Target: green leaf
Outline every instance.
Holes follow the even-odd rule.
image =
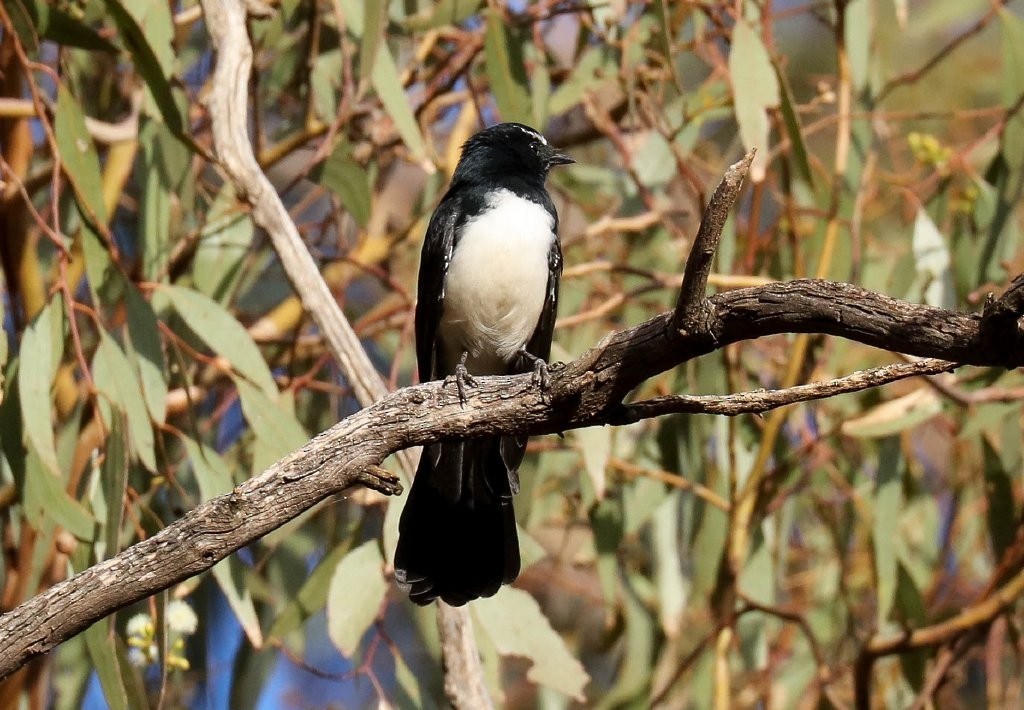
[[[193,261],[193,282],[196,288],[213,299],[221,302],[235,290],[242,275],[244,262],[252,244],[255,230],[251,217],[245,210],[241,209],[236,193],[229,184],[224,184],[209,211]]]
[[[101,330],[100,342],[94,355],[92,366],[94,379],[97,389],[108,397],[127,417],[129,437],[133,445],[134,452],[145,467],[154,473],[157,469],[155,454],[155,439],[151,423],[141,388],[128,359],[114,339],[106,332]]]
[[[656,511],[652,519],[651,531],[654,571],[654,578],[658,594],[658,606],[659,620],[663,631],[667,637],[674,638],[680,633],[683,614],[689,597],[689,584],[683,572],[680,550],[680,515],[682,491],[672,490]]]
[[[22,493],[22,502],[26,517],[37,531],[48,530],[53,522],[63,528],[82,541],[92,541],[95,531],[95,520],[82,505],[70,497],[64,487],[62,480],[54,473],[46,469],[34,446],[30,444],[27,451],[24,489]]]
[[[996,562],[1001,560],[1006,550],[1013,542],[1017,526],[1017,515],[1015,507],[1012,482],[1008,472],[1004,467],[999,454],[995,451],[986,438],[982,437],[986,497],[988,502],[987,511],[988,529]]]
[[[115,411],[109,423],[109,431],[105,444],[104,458],[100,472],[99,493],[105,506],[104,525],[104,533],[101,550],[97,550],[96,560],[111,558],[119,552],[120,532],[124,514],[124,497],[127,484],[129,467],[128,444],[126,436],[127,425],[122,414]]]
[[[63,353],[63,310],[59,301],[59,295],[55,295],[24,331],[20,348],[17,380],[25,435],[44,465],[55,476],[61,475],[56,452],[56,445],[51,417],[52,407],[51,387],[57,366]]]
[[[403,86],[393,57],[386,43],[382,43],[377,52],[372,74],[373,87],[406,146],[410,151],[414,160],[425,165],[431,165],[428,160],[425,142]]]
[[[272,375],[258,348],[244,327],[220,305],[201,293],[184,287],[166,286],[154,291],[154,300],[167,299],[195,335],[204,341],[213,351],[227,359],[233,369],[250,380],[269,396],[276,396],[277,388]]]
[[[655,660],[655,626],[652,618],[637,596],[631,585],[626,585],[622,592],[624,624],[624,657],[615,675],[615,683],[613,687],[595,707],[600,710],[608,710],[625,707],[644,707],[648,698],[652,674],[651,670]],[[639,574],[632,578],[639,582]]]
[[[845,3],[844,42],[848,55],[849,69],[852,82],[857,91],[863,90],[869,82],[869,66],[871,58],[871,50],[875,43],[873,41],[874,29],[872,25],[874,20],[874,5],[866,0],[853,0]]]
[[[174,235],[172,228],[172,203],[176,197],[183,202],[187,202],[187,195],[181,194],[189,188],[183,179],[189,169],[190,153],[161,122],[144,117],[140,121],[139,143],[142,155],[139,172],[141,203],[139,209],[142,262],[142,272],[145,279],[153,282],[166,280],[166,273]]]
[[[172,92],[170,83],[157,55],[136,19],[128,12],[120,0],[104,0],[104,4],[118,28],[121,40],[132,57],[135,67],[145,82],[164,121],[173,134],[191,144],[191,140],[185,136],[183,121]]]
[[[205,446],[187,436],[182,436],[181,440],[186,448],[200,492],[201,497],[205,501],[230,492],[234,485],[229,467],[220,455],[215,452],[211,447]]]
[[[78,206],[79,214],[82,220],[79,238],[81,243],[89,289],[97,306],[105,306],[109,308],[115,308],[121,305],[124,291],[124,281],[113,262],[106,242],[93,225],[88,215]]]
[[[792,158],[802,179],[813,188],[814,184],[811,168],[799,118],[796,112],[792,90],[787,77],[780,67],[773,64],[780,89],[781,111],[792,148]]]
[[[548,108],[552,115],[558,116],[577,106],[585,93],[590,92],[597,94],[610,91],[618,91],[618,83],[613,77],[617,77],[618,69],[614,54],[611,49],[603,45],[589,47],[585,50],[568,78],[552,93]]]
[[[897,573],[897,588],[895,608],[903,628],[915,628],[923,626],[927,620],[925,602],[919,590],[904,565],[899,563]],[[900,655],[900,663],[905,677],[915,692],[920,692],[925,679],[926,664],[929,656],[928,649],[917,649]]]
[[[165,363],[159,333],[158,321],[150,304],[142,297],[133,284],[126,284],[124,289],[128,342],[128,358],[140,380],[146,405],[150,418],[159,424],[165,420],[167,405],[166,401],[168,388],[164,375]]]
[[[235,383],[238,390],[244,415],[258,440],[268,447],[268,455],[271,461],[275,461],[299,448],[307,442],[309,437],[293,414],[247,381],[235,378]]]
[[[8,13],[16,34],[27,51],[33,54],[37,52],[39,47],[39,28],[45,23],[45,19],[40,17],[40,13],[45,13],[49,7],[46,3],[36,4],[32,2],[26,3],[21,0],[7,0],[4,4],[5,9]]]
[[[115,644],[109,619],[105,619],[92,625],[83,633],[90,660],[98,676],[108,707],[112,710],[128,710],[127,695],[118,663]]]
[[[387,585],[382,572],[382,561],[378,541],[370,540],[349,552],[336,567],[329,586],[327,605],[328,636],[345,657],[351,658],[359,646],[361,640],[378,615],[387,590]]]
[[[369,80],[376,60],[377,53],[383,41],[388,19],[387,12],[387,4],[383,2],[369,2],[364,5],[365,10],[359,57],[360,61],[360,81]]]
[[[880,628],[887,621],[895,600],[897,577],[897,558],[893,537],[902,495],[902,456],[898,438],[890,437],[878,443],[878,467],[876,477],[872,524],[875,570],[877,581],[877,624]]]
[[[562,638],[554,631],[535,600],[527,592],[504,585],[495,596],[477,600],[472,606],[472,612],[477,622],[503,656],[520,656],[532,662],[526,676],[530,681],[564,693],[579,702],[584,700],[583,691],[590,678],[582,666],[566,647]]]
[[[606,488],[606,471],[611,452],[611,443],[612,431],[610,427],[599,426],[578,429],[573,434],[583,458],[584,468],[593,488],[594,498],[599,501],[604,499]]]
[[[348,552],[348,548],[339,544],[320,561],[299,590],[290,600],[274,621],[268,633],[268,638],[271,642],[280,641],[326,605],[331,582],[337,566]]]
[[[345,142],[341,142],[335,148],[324,164],[318,181],[337,195],[342,204],[361,227],[365,228],[370,218],[372,197],[367,171],[350,156],[351,146]]]
[[[263,646],[263,637],[259,619],[255,609],[250,589],[251,585],[246,580],[246,569],[244,565],[234,554],[223,560],[213,567],[212,572],[217,583],[228,602],[252,646],[258,649]]]
[[[618,582],[618,547],[623,537],[623,513],[621,501],[607,498],[591,508],[590,521],[594,536],[595,551],[597,556],[596,566],[603,597],[609,608],[614,604]]]
[[[405,25],[409,30],[419,32],[446,26],[459,24],[475,14],[483,4],[483,0],[441,0],[432,4],[427,4],[427,9],[406,19]]]
[[[99,161],[92,138],[87,129],[82,111],[65,84],[61,83],[58,88],[54,128],[56,142],[60,153],[62,169],[71,184],[80,209],[90,222],[101,232],[108,222],[102,194],[102,182]]]
[[[320,53],[315,59],[309,79],[313,107],[321,120],[328,123],[334,120],[337,111],[338,103],[339,84],[343,65],[342,56],[340,50],[336,49]]]
[[[1018,14],[999,6],[998,11],[1002,33],[1002,49],[1001,56],[1003,60],[1002,83],[1002,97],[1003,105],[1008,108],[1014,106],[1024,91],[1024,22]],[[1019,110],[1009,117],[1002,133],[1002,149],[1007,165],[1017,172],[1024,163],[1024,116]]]
[[[91,27],[83,23],[65,11],[53,5],[48,5],[44,2],[39,2],[37,7],[47,6],[47,19],[45,24],[39,28],[43,38],[67,47],[75,47],[90,51],[117,52],[117,47]]]
[[[729,71],[733,89],[735,113],[743,143],[746,149],[756,148],[758,152],[751,167],[751,180],[758,181],[763,179],[768,153],[770,124],[767,109],[778,106],[780,101],[778,80],[769,55],[759,36],[745,20],[736,21],[733,29],[732,46],[729,57]]]
[[[521,39],[514,38],[510,29],[499,12],[491,11],[487,13],[485,40],[485,49],[486,71],[502,120],[531,124],[529,89],[522,54]]]

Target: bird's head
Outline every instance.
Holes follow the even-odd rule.
[[[571,158],[552,147],[540,132],[524,124],[509,122],[489,127],[477,133],[464,144],[461,158],[455,172],[455,180],[462,178],[471,180],[480,175],[496,176],[503,174],[514,174],[544,180],[552,167],[576,162]]]

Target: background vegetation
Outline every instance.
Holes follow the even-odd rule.
[[[537,126],[579,161],[550,179],[560,213],[566,266],[554,357],[574,358],[608,332],[671,307],[703,203],[727,165],[751,145],[761,149],[740,211],[726,232],[711,285],[724,289],[807,276],[845,280],[907,300],[972,311],[1024,269],[1019,199],[1024,169],[1024,20],[1019,2],[952,0],[553,2],[281,0],[268,18],[249,21],[258,64],[250,86],[254,146],[350,319],[394,388],[413,381],[412,294],[421,235],[465,139],[484,124],[514,119]],[[876,706],[1021,706],[1022,418],[1024,380],[1019,372],[967,369],[756,417],[676,417],[534,440],[517,503],[526,567],[516,586],[472,607],[489,683],[508,706],[827,707],[869,701]],[[0,405],[3,610],[158,530],[190,507],[260,470],[354,409],[350,392],[285,279],[275,255],[209,157],[211,139],[203,99],[215,59],[198,5],[190,2],[4,0],[0,16],[0,260],[4,278],[3,401]],[[443,695],[433,611],[416,609],[393,587],[389,569],[400,503],[358,492],[326,503],[201,576],[94,627],[0,684],[0,708],[27,696],[31,707],[339,707],[436,705]],[[723,393],[827,379],[900,357],[828,338],[800,336],[736,344],[648,383],[645,392]],[[893,642],[906,629],[924,629],[923,642]],[[984,603],[1002,594],[1012,603],[988,613]]]

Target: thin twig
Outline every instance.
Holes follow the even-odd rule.
[[[667,414],[714,414],[730,416],[752,413],[760,413],[791,404],[826,398],[876,387],[905,378],[947,372],[956,367],[956,363],[938,359],[926,359],[868,369],[832,380],[805,384],[777,390],[758,390],[726,395],[668,395],[625,405],[613,413],[608,424],[624,424]]]

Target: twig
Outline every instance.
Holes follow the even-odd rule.
[[[708,316],[708,303],[706,297],[707,284],[714,256],[723,230],[734,205],[744,178],[749,170],[755,151],[751,150],[741,160],[730,167],[713,194],[703,216],[686,264],[682,285],[673,318],[673,328],[688,332],[699,330]]]
[[[834,380],[805,384],[777,390],[759,390],[727,395],[668,395],[625,405],[613,413],[608,424],[624,424],[667,414],[716,414],[730,416],[748,413],[760,413],[791,404],[826,398],[876,387],[905,378],[946,372],[956,367],[957,363],[936,359],[926,359],[863,370]]]
[[[876,97],[875,102],[879,103],[891,93],[897,87],[916,83],[927,73],[933,69],[943,60],[952,55],[953,51],[960,45],[983,30],[997,15],[999,11],[1010,0],[998,0],[977,22],[960,34],[954,37],[919,68],[905,73],[891,79],[883,86]]]

